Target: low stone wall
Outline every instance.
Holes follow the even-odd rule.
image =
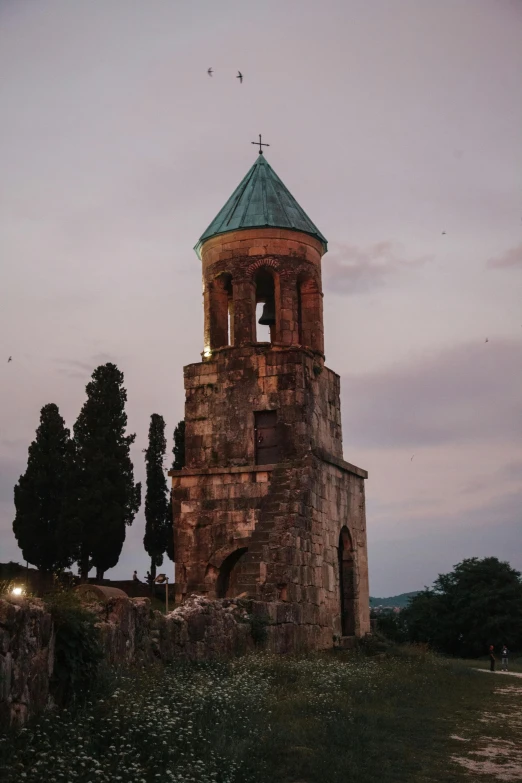
[[[308,647],[307,625],[296,625],[297,618],[292,613],[292,605],[259,602],[246,599],[227,599],[212,601],[199,596],[192,596],[182,605],[167,615],[151,610],[149,599],[120,597],[86,604],[96,616],[105,659],[110,665],[127,666],[149,664],[156,661],[167,663],[177,659],[198,660],[235,657],[254,649],[257,643],[272,651],[282,653]],[[50,685],[54,663],[54,631],[51,617],[40,598],[16,599],[10,597],[0,601],[0,725],[23,725],[28,719],[52,704]]]
[[[54,660],[54,634],[51,616],[41,601],[37,599],[24,600],[14,599],[0,600],[0,726],[11,725],[23,725],[29,717],[40,712],[51,703],[49,689]]]
[[[167,663],[176,659],[198,660],[232,657],[254,648],[249,611],[244,602],[229,600],[212,602],[200,597],[193,597],[167,615],[151,610],[149,599],[112,599],[103,604],[92,604],[88,607],[98,615],[98,621],[105,658],[111,665],[129,665],[157,660]]]

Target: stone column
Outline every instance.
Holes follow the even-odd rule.
[[[297,282],[294,274],[290,272],[285,272],[280,275],[280,287],[279,302],[280,306],[279,315],[279,322],[280,326],[278,338],[278,342],[287,345],[295,345],[299,343],[298,325]]]
[[[209,310],[210,332],[210,348],[214,349],[226,346],[228,345],[228,292],[226,288],[224,277],[219,277],[209,284],[210,305]]]
[[[234,279],[233,292],[234,320],[234,344],[236,347],[254,342],[255,338],[255,316],[256,312],[255,293],[255,287],[251,278],[243,278]]]

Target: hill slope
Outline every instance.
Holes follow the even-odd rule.
[[[398,595],[384,598],[380,597],[370,597],[370,606],[373,607],[379,606],[390,607],[398,607],[403,608],[407,606],[409,598],[417,595],[419,591],[414,591],[410,592],[404,593]]]

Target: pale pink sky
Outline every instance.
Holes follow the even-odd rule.
[[[183,365],[199,359],[203,337],[200,265],[192,247],[256,158],[251,142],[261,133],[270,144],[267,159],[330,243],[323,267],[327,364],[341,375],[345,459],[369,470],[367,514],[372,595],[384,595],[421,588],[464,557],[495,555],[522,569],[522,4],[516,0],[270,0],[170,1],[164,0],[0,0],[0,256],[2,271],[0,299],[0,561],[22,559],[12,532],[12,487],[23,471],[42,405],[55,401],[71,429],[85,397],[85,386],[95,365],[111,359],[125,372],[130,431],[138,433],[133,455],[137,477],[143,478],[143,454],[151,412],[165,416],[170,434],[183,413]],[[127,537],[120,562],[108,577],[126,577],[149,566],[141,544],[145,523],[141,511]],[[245,74],[242,86],[234,77],[238,68]]]

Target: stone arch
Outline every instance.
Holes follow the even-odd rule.
[[[269,257],[265,257],[258,259],[249,265],[246,271],[246,274],[253,279],[257,271],[261,268],[265,267],[269,267],[276,271],[279,271],[280,266],[277,260],[273,258]]]
[[[237,564],[247,551],[248,547],[243,547],[235,550],[226,557],[221,564],[216,582],[216,598],[232,597],[238,592],[237,585],[237,579],[239,571]]]
[[[352,539],[348,529],[345,525],[340,531],[338,551],[339,573],[340,612],[341,620],[341,632],[343,636],[351,636],[355,635],[355,610],[356,588],[355,556]]]
[[[223,271],[208,283],[209,317],[209,346],[211,350],[227,346],[233,344],[233,318],[234,314],[233,299],[233,289],[232,274]]]
[[[307,271],[301,271],[297,277],[297,316],[298,340],[300,345],[322,353],[324,352],[322,305],[322,295],[317,277]]]

